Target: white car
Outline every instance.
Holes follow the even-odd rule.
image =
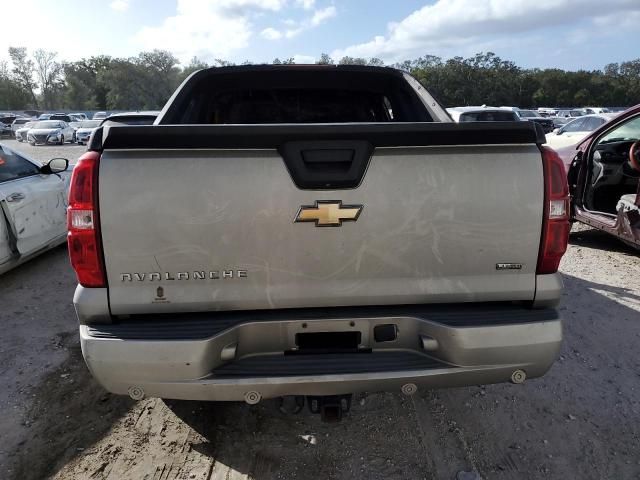
[[[43,165],[20,154],[0,143],[0,225],[0,274],[55,246],[64,243],[67,231],[66,218],[67,198],[71,174],[68,159],[56,158]]]
[[[15,133],[18,129],[23,128],[24,125],[32,121],[30,118],[24,117],[19,117],[15,119],[11,125],[11,130]]]
[[[563,126],[546,135],[546,144],[555,149],[556,149],[576,144],[590,133],[617,115],[613,114],[595,114],[593,115],[587,115],[574,119]]]
[[[15,131],[15,137],[18,142],[23,142],[27,141],[27,137],[29,130],[38,122],[36,121],[30,121],[21,126],[22,127],[16,130]]]
[[[455,107],[446,109],[453,120],[458,123],[465,122],[492,121],[520,121],[520,119],[514,111],[496,107],[489,107],[484,105],[482,106]]]
[[[612,113],[608,108],[600,107],[585,107],[581,109],[585,114],[595,114],[608,113]]]
[[[27,135],[27,141],[32,145],[41,144],[46,145],[55,144],[62,145],[66,142],[75,143],[75,129],[66,122],[62,120],[47,120],[45,121],[39,121],[32,126]]]
[[[579,109],[566,109],[564,110],[558,110],[557,114],[555,115],[556,117],[565,118],[576,118],[584,116],[585,114],[586,113]]]
[[[76,130],[76,139],[77,143],[82,145],[88,143],[88,142],[93,131],[101,124],[102,120],[85,120],[77,123]]]

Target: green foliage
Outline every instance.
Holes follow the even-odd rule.
[[[193,72],[210,67],[231,66],[235,64],[219,58],[210,65],[194,56],[185,67],[180,67],[177,59],[170,52],[158,50],[143,52],[132,58],[114,58],[107,56],[96,56],[67,63],[58,62],[55,52],[38,50],[31,57],[25,48],[9,47],[10,64],[0,62],[0,110],[17,110],[27,108],[106,110],[160,109],[180,83]],[[412,74],[446,106],[473,105],[518,106],[522,107],[627,106],[640,103],[640,59],[606,65],[603,70],[583,71],[566,71],[559,69],[524,69],[492,52],[483,52],[468,58],[456,57],[445,59],[430,55],[392,65]],[[333,65],[363,65],[384,66],[384,62],[377,58],[346,57],[335,59],[324,53],[316,60],[316,64]],[[272,64],[294,64],[294,58],[276,59]]]
[[[610,106],[628,106],[640,103],[640,59],[606,66],[604,71],[566,71],[559,69],[522,69],[510,61],[503,60],[491,51],[468,58],[456,57],[444,61],[439,57],[427,55],[418,59],[401,63],[394,66],[411,73],[434,95],[446,106],[483,105],[532,107],[547,106],[551,107]]]

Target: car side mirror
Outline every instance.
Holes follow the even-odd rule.
[[[555,128],[553,131],[553,133],[557,135],[561,135],[563,131],[561,128]]]
[[[47,164],[43,165],[40,170],[40,173],[45,174],[55,174],[63,172],[67,170],[69,165],[69,160],[64,158],[55,158],[50,160]]]

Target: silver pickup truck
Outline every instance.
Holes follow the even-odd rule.
[[[556,359],[563,334],[556,306],[563,286],[557,267],[568,243],[568,189],[562,160],[544,144],[542,129],[529,122],[454,123],[433,97],[410,75],[390,68],[339,66],[252,66],[216,68],[195,72],[172,96],[153,126],[99,127],[74,170],[69,201],[69,251],[79,282],[74,298],[84,357],[93,375],[109,391],[139,399],[146,396],[180,399],[258,402],[262,399],[293,395],[310,398],[311,410],[336,416],[349,407],[349,393],[388,390],[411,394],[420,389],[523,380],[543,375]]]

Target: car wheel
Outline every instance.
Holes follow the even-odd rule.
[[[17,140],[20,144],[21,143],[23,142],[22,138],[18,138]]]
[[[64,145],[65,142],[64,135],[61,135],[61,139],[59,145]]]
[[[74,133],[72,138],[71,143],[78,143],[77,140],[77,138],[76,133]]]
[[[35,146],[37,144],[34,142],[29,142],[29,143],[31,146]]]

